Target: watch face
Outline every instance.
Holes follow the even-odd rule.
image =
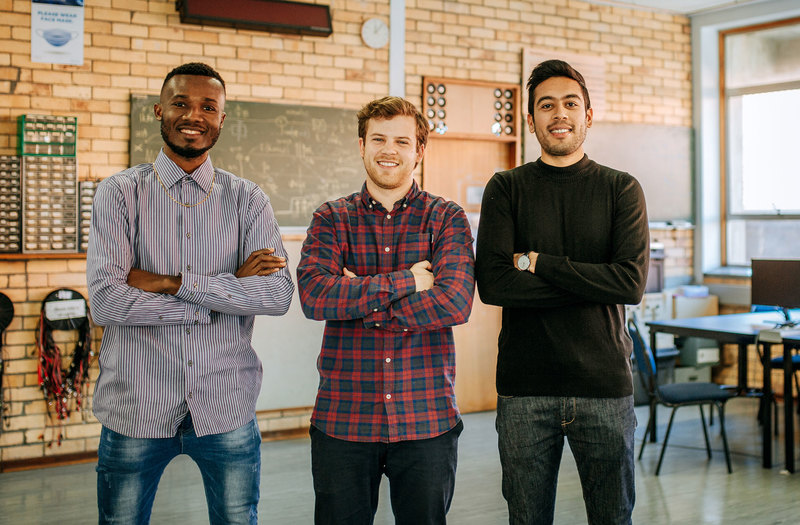
[[[524,271],[528,269],[530,265],[530,260],[527,254],[522,254],[517,260],[517,268],[520,270]]]

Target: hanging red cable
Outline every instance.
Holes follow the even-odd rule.
[[[43,303],[37,332],[38,366],[38,380],[46,401],[48,414],[51,424],[56,423],[58,427],[56,442],[60,446],[63,435],[63,422],[68,419],[73,410],[82,411],[85,422],[88,408],[83,400],[88,394],[88,374],[94,354],[91,347],[91,325],[85,300],[77,291],[62,289],[49,294]],[[62,368],[62,351],[53,338],[53,330],[77,330],[78,334],[74,349],[69,359],[70,364],[65,374]],[[47,445],[52,446],[52,439]],[[44,432],[40,438],[44,439]]]

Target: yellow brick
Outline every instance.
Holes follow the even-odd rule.
[[[31,445],[8,447],[4,447],[0,448],[0,452],[3,462],[41,457],[43,454],[43,448],[42,444]]]
[[[169,42],[167,46],[167,51],[171,54],[188,54],[201,55],[203,52],[203,45],[198,43],[176,42]]]
[[[134,24],[142,25],[150,27],[160,25],[167,26],[167,15],[156,13],[138,12],[134,11],[132,15],[131,22]],[[126,9],[130,9],[130,7],[126,7]]]
[[[86,444],[84,440],[81,439],[77,440],[62,440],[60,446],[55,443],[50,447],[45,447],[45,456],[55,456],[67,454],[83,452],[86,451]]]
[[[219,42],[218,33],[208,30],[184,30],[184,34],[183,41],[205,44],[216,44]]]
[[[1,433],[0,434],[0,449],[7,447],[22,445],[24,442],[24,434],[21,432],[10,432],[6,431]]]
[[[102,428],[101,424],[96,422],[96,420],[92,417],[91,419],[95,421],[90,423],[89,422],[85,423],[78,422],[78,423],[69,425],[65,427],[65,434],[68,439],[79,439],[99,436]]]
[[[114,22],[130,22],[131,16],[131,11],[128,9],[109,9],[93,8],[93,19]]]

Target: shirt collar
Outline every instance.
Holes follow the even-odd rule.
[[[409,190],[405,195],[405,196],[395,203],[395,206],[399,205],[401,206],[410,204],[421,192],[415,179],[413,179],[412,184]],[[379,203],[370,197],[370,195],[367,189],[366,182],[362,185],[361,194],[361,201],[366,208],[371,208]]]
[[[169,158],[162,149],[153,164],[160,180],[166,188],[169,188],[181,179],[187,176],[193,180],[206,192],[210,191],[213,178],[214,170],[210,155],[206,159],[203,163],[190,174],[188,174]]]

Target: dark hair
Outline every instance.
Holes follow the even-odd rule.
[[[206,64],[197,62],[182,64],[170,71],[166,76],[162,85],[162,92],[167,82],[173,77],[177,75],[191,75],[211,77],[219,81],[223,88],[223,93],[225,93],[225,83],[220,74],[210,66]]]
[[[542,62],[533,69],[527,83],[528,97],[528,112],[532,115],[534,111],[535,102],[534,97],[534,91],[537,86],[546,80],[553,77],[565,77],[575,80],[581,87],[586,109],[590,109],[591,105],[588,90],[585,83],[584,77],[575,69],[566,62],[561,60],[554,59]]]
[[[426,120],[422,114],[411,102],[399,97],[388,96],[368,103],[357,113],[358,123],[358,137],[365,140],[366,134],[367,124],[370,119],[390,119],[396,116],[410,116],[414,118],[416,122],[416,136],[417,146],[426,146],[429,130]]]

